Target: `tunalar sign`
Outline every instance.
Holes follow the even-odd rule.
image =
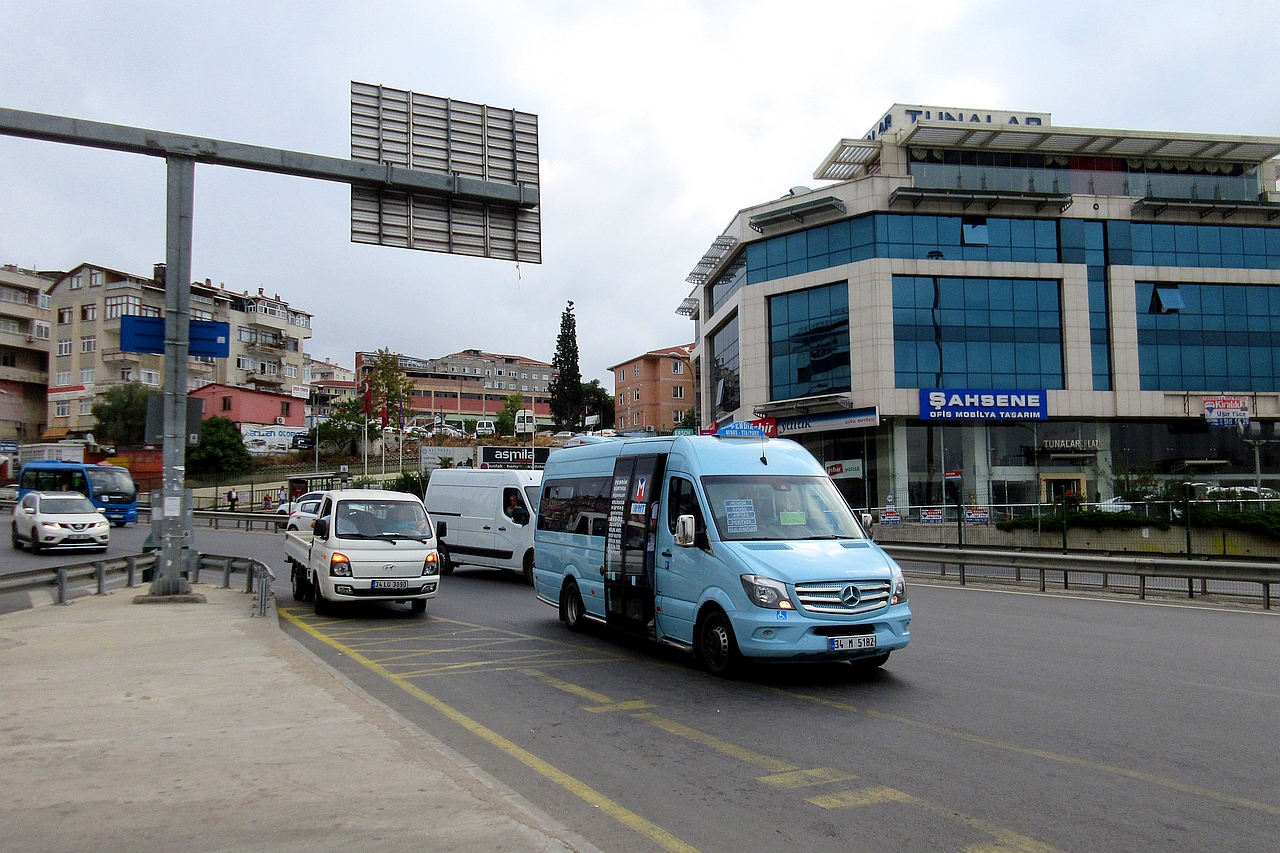
[[[1047,420],[1046,392],[1042,390],[970,390],[920,389],[920,418],[926,420]]]

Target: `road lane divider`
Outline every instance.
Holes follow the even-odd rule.
[[[278,609],[280,616],[316,640],[333,648],[396,686],[470,732],[586,802],[671,853],[700,853],[697,849],[591,787],[416,686],[403,677],[340,642],[329,637],[311,625],[284,609]]]

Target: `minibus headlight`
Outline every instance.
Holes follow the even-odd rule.
[[[892,571],[891,579],[892,589],[890,604],[894,605],[904,603],[907,599],[904,575],[899,568],[895,566]]]
[[[331,558],[329,574],[335,577],[353,577],[350,561],[346,555],[339,553],[334,553]]]
[[[742,575],[741,580],[743,587],[752,603],[763,608],[771,609],[794,610],[794,604],[790,601],[785,584],[779,581],[759,575]]]
[[[433,576],[438,574],[439,568],[439,557],[437,552],[433,551],[425,557],[422,573],[423,576]]]

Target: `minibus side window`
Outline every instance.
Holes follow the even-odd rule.
[[[669,484],[668,507],[668,529],[674,535],[677,520],[680,515],[693,515],[695,519],[695,530],[705,529],[695,490],[692,482],[682,477],[672,476]]]

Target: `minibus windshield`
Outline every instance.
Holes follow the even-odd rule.
[[[128,471],[102,467],[86,467],[86,473],[95,495],[110,494],[116,494],[126,497],[133,497],[135,493],[135,485]]]
[[[831,539],[864,539],[865,535],[830,479],[822,476],[751,475],[747,476],[703,476],[701,480],[721,541]]]

